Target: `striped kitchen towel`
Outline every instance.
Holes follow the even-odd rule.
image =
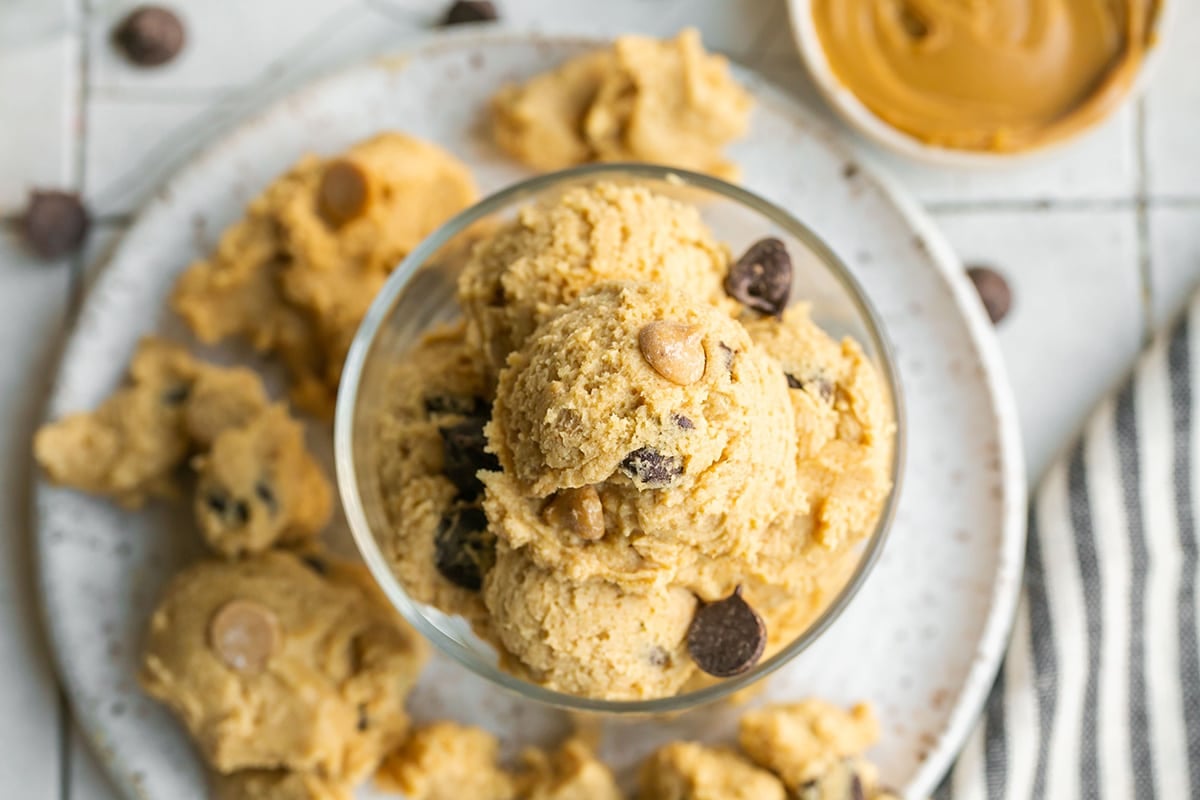
[[[1030,510],[1025,583],[1009,649],[983,716],[951,773],[934,797],[958,800],[1077,800],[1143,798],[1200,800],[1200,657],[1197,586],[1199,579],[1196,512],[1200,505],[1200,300],[1196,298],[1184,318],[1142,355],[1129,382],[1097,408],[1076,445],[1047,473]]]

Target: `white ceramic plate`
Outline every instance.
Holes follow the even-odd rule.
[[[859,166],[810,111],[741,69],[738,74],[760,100],[750,137],[731,148],[748,187],[789,208],[830,243],[867,289],[895,345],[907,402],[908,448],[903,492],[892,534],[881,560],[852,605],[822,639],[772,679],[757,702],[817,695],[845,703],[865,698],[878,705],[886,731],[874,754],[887,781],[915,796],[929,793],[964,740],[984,700],[1005,645],[1020,580],[1024,534],[1024,478],[1014,413],[996,347],[976,299],[946,244],[914,203]],[[305,151],[332,153],[380,129],[396,128],[440,142],[469,162],[487,191],[526,174],[493,149],[480,127],[485,100],[504,82],[543,70],[600,43],[576,38],[469,34],[441,38],[414,51],[337,75],[285,100],[213,147],[175,177],[141,213],[87,299],[63,357],[48,416],[94,407],[117,383],[139,336],[156,331],[186,340],[186,332],[164,310],[164,300],[178,272],[204,252],[258,190]],[[199,551],[186,509],[164,505],[136,514],[43,482],[35,486],[40,589],[59,670],[76,715],[113,778],[130,796],[168,800],[203,796],[203,769],[181,730],[165,711],[140,693],[133,678],[143,626],[166,579]],[[560,734],[568,726],[561,714],[497,692],[441,657],[426,672],[411,704],[417,718],[451,717],[483,725],[502,735],[506,751]],[[692,718],[609,725],[602,753],[626,776],[647,749],[668,738],[728,739],[737,714],[721,708],[707,714],[701,727]],[[327,450],[327,430],[314,425],[313,438]],[[245,355],[225,349],[215,355],[230,360]]]

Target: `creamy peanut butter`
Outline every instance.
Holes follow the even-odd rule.
[[[1104,117],[1125,96],[1151,44],[1160,0],[812,0],[812,11],[817,33],[834,74],[877,116],[904,132],[933,145],[959,149],[1010,152],[1035,148],[1074,134]]]

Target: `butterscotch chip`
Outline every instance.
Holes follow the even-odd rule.
[[[333,227],[339,227],[362,215],[367,206],[368,194],[367,177],[359,167],[350,161],[342,159],[331,162],[326,168],[318,188],[318,209],[322,218]]]
[[[699,380],[703,375],[706,362],[706,356],[698,327],[668,320],[658,320],[648,324],[640,330],[638,338],[641,352],[651,367],[663,377],[679,385],[689,385]]]
[[[546,509],[545,515],[549,522],[566,528],[586,540],[597,540],[603,538],[605,531],[603,508],[599,495],[595,487],[589,486],[565,489],[557,493]]]
[[[209,633],[210,645],[226,665],[235,670],[247,674],[257,674],[265,669],[281,638],[278,621],[273,611],[257,602],[243,600],[233,600],[221,607],[211,618]]]

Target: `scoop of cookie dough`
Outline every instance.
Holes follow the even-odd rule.
[[[785,800],[787,796],[783,786],[771,773],[758,768],[730,749],[710,747],[691,742],[674,742],[659,749],[644,762],[639,773],[639,800]]]
[[[398,744],[408,726],[403,702],[423,663],[423,645],[412,631],[382,604],[358,567],[343,567],[327,560],[306,562],[291,554],[273,551],[236,562],[202,562],[184,570],[171,582],[149,625],[140,677],[144,689],[178,714],[212,767],[222,773],[248,769],[283,769],[311,773],[327,781],[351,783],[370,773],[386,751]]]
[[[553,752],[531,749],[522,754],[523,769],[517,776],[518,796],[523,800],[622,800],[623,796],[610,769],[596,757],[592,750],[581,739],[569,739]]]
[[[673,694],[695,670],[686,652],[686,635],[698,602],[685,588],[653,585],[625,587],[598,579],[575,581],[558,572],[537,566],[525,552],[500,548],[496,563],[484,582],[484,600],[491,615],[491,628],[515,662],[514,668],[531,675],[539,684],[571,694],[612,699],[638,699]]]
[[[387,275],[416,244],[450,216],[475,201],[477,192],[468,170],[458,160],[437,146],[391,131],[363,141],[336,158],[304,157],[249,205],[245,217],[224,233],[214,254],[188,268],[175,287],[171,304],[203,342],[213,342],[229,337],[243,338],[259,350],[277,353],[290,371],[293,401],[310,412],[330,414],[347,342]]]
[[[715,240],[695,208],[641,187],[602,182],[592,186],[571,188],[554,201],[522,208],[515,220],[482,241],[469,259],[459,280],[458,299],[470,324],[475,344],[482,349],[493,372],[502,368],[509,353],[517,349],[538,325],[593,284],[608,280],[636,280],[673,286],[701,301],[732,309],[721,287],[729,258],[726,249]]]
[[[777,366],[756,347],[738,322],[677,292],[648,283],[608,283],[594,287],[537,330],[501,375],[488,439],[505,471],[486,477],[489,489],[485,505],[498,534],[514,547],[529,547],[537,561],[575,579],[597,574],[611,579],[668,581],[687,572],[699,557],[736,561],[754,553],[760,532],[790,503],[795,447],[786,384]],[[584,545],[570,527],[555,523],[554,510],[563,491],[594,486],[604,509],[604,535]],[[732,591],[734,582],[713,591]],[[675,374],[682,363],[686,376]]]
[[[861,756],[879,737],[879,725],[870,706],[860,704],[846,710],[825,701],[810,699],[795,704],[771,706],[744,714],[739,725],[739,745],[750,759],[777,775],[791,791],[797,792],[826,780],[834,783],[846,772],[842,762]],[[875,782],[873,768],[863,762],[857,772],[863,774],[858,778],[872,788]],[[824,800],[825,794],[817,794],[813,800]]]
[[[245,770],[225,775],[217,774],[212,777],[214,800],[352,800],[352,789],[346,784],[332,783],[313,774],[283,770]]]
[[[704,52],[697,30],[686,29],[673,40],[661,41],[639,36],[618,37],[612,49],[581,56],[548,73],[534,77],[524,84],[504,87],[492,101],[493,129],[497,143],[514,157],[540,170],[559,169],[587,161],[639,161],[664,164],[705,172],[732,179],[739,173],[736,166],[722,157],[721,148],[745,133],[753,99],[731,78],[725,58]]]
[[[490,800],[515,800],[516,794],[513,778],[498,765],[498,741],[487,731],[450,722],[438,722],[415,729],[398,749],[388,756],[376,776],[376,783],[385,790],[401,792],[409,800],[464,800],[469,797]]]
[[[284,407],[276,406],[261,413],[243,427],[227,429],[215,438],[209,452],[197,459],[198,478],[194,504],[196,517],[206,542],[217,553],[230,557],[261,551],[276,545],[293,543],[315,537],[328,521],[332,508],[331,489],[320,467],[306,448],[303,427],[291,418]]]

